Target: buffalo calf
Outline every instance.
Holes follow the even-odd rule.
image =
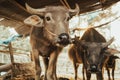
[[[75,76],[75,78],[74,76],[75,80],[77,80],[78,76],[77,72],[78,74],[78,71],[77,70],[79,66],[79,64],[83,64],[82,59],[82,54],[80,54],[78,53],[82,50],[79,49],[83,48],[79,46],[81,45],[77,45],[78,43],[77,42],[79,41],[79,37],[77,37],[75,36],[73,43],[75,43],[71,45],[68,52],[68,55],[70,59],[73,63]],[[82,70],[83,76],[83,80],[85,80],[84,73],[84,66]]]
[[[110,75],[110,69],[112,69],[112,80],[114,80],[114,72],[116,64],[116,59],[119,59],[119,57],[114,55],[110,55],[112,56],[109,56],[109,58],[105,65],[106,71],[107,69],[108,79],[111,80]]]
[[[67,9],[66,7],[60,6],[47,6],[44,8],[39,9],[35,9],[31,7],[27,4],[26,5],[27,11],[32,14],[32,15],[25,19],[24,22],[25,24],[30,26],[31,27],[30,38],[30,43],[32,47],[32,53],[34,57],[35,64],[35,68],[36,72],[35,80],[39,80],[40,78],[41,70],[39,58],[39,55],[41,55],[43,59],[43,61],[45,65],[45,76],[44,80],[57,80],[56,72],[56,68],[57,60],[59,54],[64,46],[68,45],[71,41],[70,42],[69,29],[69,21],[70,17],[75,15],[78,14],[79,10],[79,6],[77,4],[75,9]]]

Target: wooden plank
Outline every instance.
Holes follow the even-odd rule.
[[[4,64],[6,65],[1,65],[0,68],[0,72],[4,72],[5,70],[5,72],[11,69],[12,65],[11,67],[11,64]]]
[[[9,53],[9,51],[0,50],[0,52],[5,53]]]

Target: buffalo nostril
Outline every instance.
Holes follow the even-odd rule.
[[[94,73],[95,72],[97,72],[97,66],[96,65],[92,65],[90,68],[90,71]]]
[[[64,35],[59,38],[61,39],[67,39],[67,37],[68,36]]]
[[[60,34],[58,38],[59,38],[57,42],[60,44],[65,46],[69,44],[70,43],[69,36],[67,33],[63,33],[61,34]]]
[[[69,39],[69,35],[67,33],[63,33],[59,35],[59,39],[62,40],[64,40]]]
[[[90,68],[95,69],[96,69],[96,66],[94,65]]]

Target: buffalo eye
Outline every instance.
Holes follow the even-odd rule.
[[[46,20],[49,21],[51,20],[50,17],[46,17]]]
[[[86,56],[89,56],[89,51],[88,50],[84,50],[84,54],[86,54]]]

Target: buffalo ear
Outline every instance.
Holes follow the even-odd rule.
[[[111,54],[120,53],[120,51],[112,48],[109,48],[104,51]]]
[[[43,27],[43,18],[42,20],[39,16],[35,15],[31,15],[33,16],[30,16],[24,20],[24,23],[31,26],[39,27]]]
[[[105,50],[105,55],[109,56],[120,53],[120,51],[112,48],[109,48]]]

